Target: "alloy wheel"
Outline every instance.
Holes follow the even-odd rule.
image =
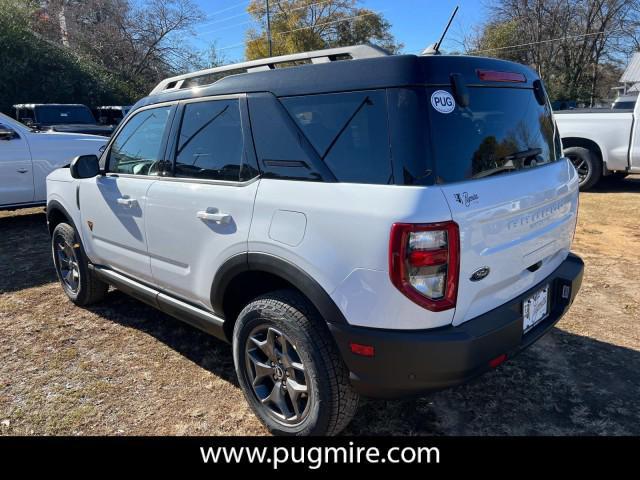
[[[301,359],[293,342],[279,330],[270,325],[262,325],[253,329],[246,340],[245,355],[246,369],[254,394],[270,416],[277,421],[289,425],[295,425],[301,423],[309,414],[311,399],[310,384],[305,366]]]
[[[75,250],[65,239],[58,235],[54,241],[54,247],[57,260],[57,265],[59,276],[66,288],[74,294],[78,292],[80,281],[80,271]]]
[[[568,154],[567,157],[572,163],[576,169],[579,177],[579,182],[581,185],[585,183],[588,178],[590,174],[590,166],[589,162],[585,159],[577,155],[573,154]]]

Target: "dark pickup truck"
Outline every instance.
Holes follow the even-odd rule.
[[[30,127],[38,130],[53,131],[71,133],[80,133],[106,136],[110,136],[115,126],[99,125],[88,107],[81,104],[20,104],[13,106],[16,120]]]

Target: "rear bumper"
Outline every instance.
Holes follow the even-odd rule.
[[[351,381],[356,390],[365,396],[390,398],[422,393],[461,384],[490,369],[489,361],[505,353],[508,359],[536,341],[556,324],[572,303],[581,285],[584,267],[583,259],[571,253],[567,258],[551,275],[535,286],[509,302],[461,325],[427,330],[406,331],[375,329],[337,324],[328,324],[351,374]],[[523,335],[522,322],[522,301],[547,283],[550,284],[550,310],[547,318]],[[350,350],[350,342],[375,346],[375,357],[366,357],[354,354]]]

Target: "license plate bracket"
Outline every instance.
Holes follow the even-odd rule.
[[[546,318],[549,316],[549,299],[550,285],[547,284],[528,297],[524,299],[522,307],[523,317],[523,333],[526,333]]]

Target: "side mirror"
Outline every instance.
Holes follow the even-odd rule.
[[[11,140],[18,137],[18,134],[13,130],[9,128],[4,127],[0,127],[0,140]]]
[[[74,158],[70,165],[71,176],[76,179],[92,178],[100,174],[100,170],[98,157],[95,155],[83,155]]]

